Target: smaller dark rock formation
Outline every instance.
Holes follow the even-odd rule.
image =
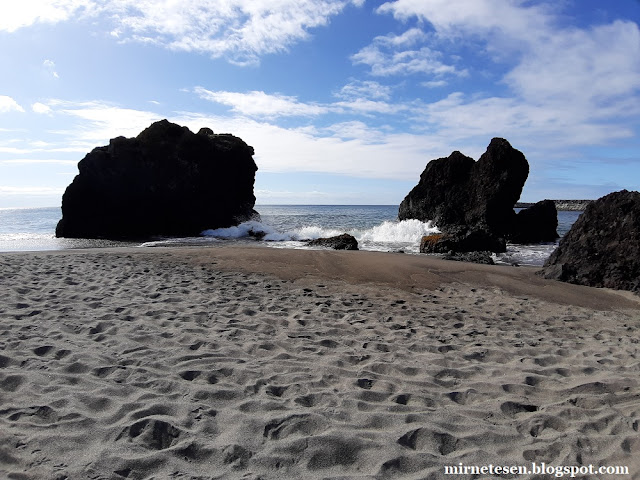
[[[485,251],[498,252],[502,252],[506,251],[506,243],[504,238],[493,235],[485,230],[474,230],[470,231],[462,228],[459,230],[452,229],[447,233],[435,234],[423,236],[421,240],[420,249],[420,253],[437,253],[460,252]]]
[[[447,245],[436,246],[441,251],[459,251],[488,250],[501,253],[506,250],[505,238],[511,233],[516,215],[513,208],[521,193],[529,172],[529,165],[523,154],[511,146],[505,139],[493,138],[486,151],[477,162],[457,151],[453,152],[450,156],[429,162],[420,177],[420,181],[405,198],[399,208],[398,219],[432,220],[446,236]],[[479,244],[471,245],[471,240],[480,240]]]
[[[442,258],[446,260],[469,262],[474,263],[490,265],[495,265],[490,251],[474,251],[472,252],[461,253],[459,252],[452,252],[445,254]]]
[[[609,194],[589,204],[567,234],[560,240],[558,248],[553,252],[540,273],[544,277],[577,284],[633,291],[640,294],[640,193],[636,191],[631,192],[625,190]]]
[[[554,242],[559,236],[557,232],[558,223],[556,206],[553,200],[544,200],[534,204],[528,208],[521,210],[515,217],[514,225],[511,233],[509,237],[510,242],[522,244],[546,242]]]
[[[321,247],[332,248],[336,250],[358,250],[358,244],[356,239],[351,235],[345,233],[340,235],[332,237],[324,238],[320,238],[309,241],[306,245],[309,246],[317,246]]]
[[[56,236],[75,238],[105,238],[118,239],[147,238],[153,236],[197,236],[203,230],[233,226],[257,216],[254,210],[255,198],[253,191],[256,165],[253,159],[254,150],[241,139],[229,134],[215,134],[208,128],[203,128],[196,135],[187,128],[163,120],[154,123],[134,138],[119,137],[111,140],[109,145],[93,149],[78,165],[79,173],[65,191],[62,201],[62,218],[56,227]]]

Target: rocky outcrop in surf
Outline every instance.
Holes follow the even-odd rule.
[[[229,227],[258,215],[253,209],[255,202],[253,187],[257,167],[253,159],[254,150],[241,139],[229,134],[214,134],[211,129],[203,128],[196,134],[184,127],[163,120],[153,124],[134,138],[117,137],[111,140],[109,145],[95,148],[78,163],[79,173],[65,191],[62,201],[62,218],[56,227],[56,237],[128,239],[155,236],[195,236],[205,229]]]
[[[584,285],[634,291],[640,294],[640,192],[622,190],[605,196],[589,204],[584,212],[573,225],[570,230],[560,241],[558,247],[545,263],[541,273],[544,277]]]
[[[331,248],[337,250],[358,250],[358,243],[355,237],[346,233],[343,234],[326,238],[320,238],[309,241],[306,245],[309,246]]]
[[[505,239],[512,233],[515,222],[514,204],[518,201],[529,172],[529,165],[523,153],[513,148],[506,139],[493,138],[486,151],[477,162],[457,151],[446,157],[429,162],[420,177],[420,181],[405,198],[399,208],[399,220],[416,218],[423,221],[432,220],[445,235],[442,239],[453,246],[453,251],[486,250],[501,252],[506,250]],[[469,242],[470,238],[483,238],[483,245],[472,246]]]
[[[553,201],[543,200],[516,214],[513,208],[519,198],[529,172],[529,165],[524,155],[503,138],[493,138],[486,151],[477,162],[457,151],[446,157],[429,162],[420,177],[420,181],[405,198],[399,208],[399,220],[415,218],[422,221],[433,220],[442,234],[424,237],[421,242],[420,252],[435,253],[487,251],[499,253],[506,251],[506,242],[521,243],[534,243],[555,241],[558,237],[557,231],[557,211]]]

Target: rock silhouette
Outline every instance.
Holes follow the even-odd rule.
[[[254,149],[239,138],[229,134],[214,134],[211,129],[203,128],[196,135],[187,128],[163,120],[154,123],[134,138],[117,137],[111,140],[109,145],[95,148],[78,163],[79,173],[65,191],[62,202],[62,218],[56,227],[56,237],[129,239],[156,236],[195,236],[205,229],[227,227],[238,224],[255,216],[253,186],[257,167],[253,159]]]
[[[433,220],[444,234],[443,241],[447,241],[450,249],[455,251],[486,250],[497,252],[504,251],[506,247],[504,239],[512,233],[515,222],[514,204],[518,201],[529,172],[529,165],[524,155],[512,147],[506,139],[493,138],[486,151],[477,162],[457,151],[446,157],[429,162],[422,174],[419,182],[404,199],[399,208],[399,219]],[[473,246],[466,240],[470,237],[483,239],[482,245]],[[436,251],[440,248],[435,243]]]

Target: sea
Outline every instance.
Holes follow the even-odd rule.
[[[198,237],[180,238],[154,238],[144,242],[126,242],[103,240],[55,238],[55,227],[61,216],[61,209],[57,207],[35,208],[0,208],[0,252],[31,251],[129,246],[138,247],[162,247],[183,245],[216,246],[232,244],[244,244],[259,245],[268,248],[284,248],[305,249],[306,240],[349,233],[357,239],[361,250],[392,252],[403,252],[409,254],[418,254],[420,239],[424,235],[438,232],[437,227],[430,222],[423,222],[416,220],[397,221],[398,206],[394,205],[256,205],[255,209],[260,215],[260,219],[243,223],[236,227],[206,230]],[[557,242],[530,245],[507,245],[507,252],[495,255],[494,259],[497,263],[541,266],[557,246]],[[558,211],[558,234],[563,237],[582,212],[576,211]],[[257,239],[258,232],[261,239]]]

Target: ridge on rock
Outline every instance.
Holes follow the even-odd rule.
[[[210,128],[203,128],[196,134],[184,127],[163,120],[154,123],[134,138],[117,137],[110,141],[109,145],[95,148],[78,163],[79,173],[67,188],[62,199],[62,218],[56,228],[56,237],[87,238],[146,238],[152,236],[195,236],[205,229],[228,227],[256,217],[253,187],[257,167],[253,159],[254,150],[241,139],[229,134],[214,134]]]
[[[607,195],[590,203],[572,226],[570,230],[560,241],[558,246],[545,263],[540,273],[544,277],[577,284],[633,291],[640,294],[640,192],[623,190]]]
[[[504,251],[505,245],[504,239],[511,234],[515,220],[514,204],[518,201],[529,172],[529,165],[524,155],[510,145],[507,140],[493,137],[486,151],[477,162],[455,150],[449,157],[437,159],[429,162],[420,177],[420,181],[403,200],[399,208],[399,220],[416,219],[423,221],[432,220],[442,232],[449,235],[444,237],[455,252],[457,243],[461,243],[461,251],[469,251],[466,239],[478,237],[487,240],[484,245],[478,247],[479,250]]]

